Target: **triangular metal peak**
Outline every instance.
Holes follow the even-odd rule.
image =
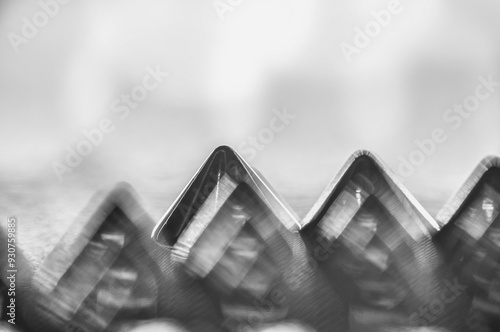
[[[365,190],[355,194],[359,207],[371,195],[375,196],[393,216],[408,232],[417,241],[423,236],[428,238],[439,230],[439,225],[420,204],[386,165],[374,154],[365,150],[359,150],[352,154],[344,165],[341,170],[325,189],[310,211],[302,221],[302,225],[304,233],[315,231],[318,225],[333,206],[338,200],[344,201],[347,197],[340,197],[350,183],[361,182],[365,183]],[[371,178],[379,178],[387,184],[392,195],[380,195],[375,188],[366,190],[370,185]],[[348,212],[339,207],[338,211]]]
[[[387,167],[371,152],[361,150],[352,154],[336,177],[327,187],[303,221],[302,233],[314,258],[320,263],[335,288],[349,304],[351,312],[371,312],[367,316],[354,314],[350,315],[351,328],[363,330],[377,330],[378,326],[389,324],[395,315],[402,314],[401,319],[405,320],[410,318],[406,315],[435,297],[436,282],[433,269],[435,265],[435,251],[431,244],[431,237],[439,228],[437,224]],[[390,310],[386,306],[387,302],[392,304]],[[376,314],[376,321],[369,318]],[[376,289],[367,285],[377,285]]]
[[[459,190],[439,212],[438,219],[444,225],[440,232],[434,237],[434,241],[443,252],[447,266],[463,280],[472,292],[472,307],[486,318],[487,324],[495,325],[499,318],[500,292],[498,286],[500,246],[500,158],[490,156],[482,160]]]
[[[68,327],[89,329],[96,331],[104,330],[121,313],[122,307],[127,309],[127,315],[132,315],[131,308],[137,309],[133,314],[138,313],[140,320],[156,316],[162,275],[157,261],[161,260],[156,245],[149,240],[154,224],[139,204],[132,188],[126,184],[120,184],[108,194],[101,192],[95,195],[88,206],[58,243],[41,265],[34,277],[34,284],[38,293],[35,315],[44,321],[40,322],[40,331],[50,331]],[[88,321],[84,318],[92,310],[100,318]],[[108,287],[110,283],[118,287],[112,289]],[[111,299],[115,302],[111,305],[107,302]]]
[[[70,228],[47,257],[42,263],[35,277],[35,284],[44,272],[50,273],[51,278],[59,279],[71,265],[76,257],[84,250],[90,240],[107,221],[114,221],[109,218],[117,209],[122,211],[127,218],[139,229],[145,233],[152,228],[152,221],[137,201],[135,192],[129,184],[121,183],[114,188],[111,192],[101,191],[94,195],[88,205],[80,214]],[[49,289],[56,287],[56,285],[45,281],[38,286]]]
[[[464,210],[468,204],[472,203],[475,196],[477,196],[484,185],[488,185],[500,193],[500,157],[496,156],[489,156],[484,158],[474,170],[464,183],[442,208],[438,213],[436,219],[441,225],[453,224],[455,220],[459,217],[460,212]]]
[[[478,250],[476,246],[480,242],[484,242],[485,235],[493,225],[497,225],[500,219],[500,157],[489,156],[482,160],[465,182],[438,213],[437,219],[443,226],[441,230],[434,238],[435,242],[441,244],[447,255],[454,256],[453,264],[462,264],[463,257],[470,255]]]
[[[181,235],[189,226],[200,208],[204,207],[204,203],[211,194],[214,198],[214,211],[219,208],[223,201],[218,199],[224,189],[219,185],[224,177],[236,184],[246,183],[267,206],[286,228],[291,231],[298,231],[300,225],[296,215],[276,192],[235,150],[228,146],[220,146],[211,153],[155,227],[152,235],[155,240],[169,247],[173,247]]]

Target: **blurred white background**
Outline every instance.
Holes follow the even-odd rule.
[[[120,181],[130,182],[144,198],[144,204],[155,220],[162,215],[213,148],[222,143],[236,147],[268,126],[274,109],[286,109],[295,116],[291,123],[251,160],[301,216],[305,215],[322,190],[338,171],[351,153],[360,148],[373,150],[396,172],[399,162],[417,148],[414,141],[429,138],[434,128],[442,128],[449,138],[403,181],[433,216],[485,155],[500,154],[500,88],[454,131],[442,118],[445,111],[474,93],[480,76],[500,79],[500,3],[495,0],[401,0],[402,12],[348,63],[340,48],[342,42],[353,44],[356,26],[362,28],[373,19],[371,12],[386,9],[390,1],[264,0],[243,0],[220,18],[212,1],[132,0],[70,0],[26,43],[13,47],[9,34],[22,36],[23,16],[30,20],[42,9],[37,1],[2,0],[0,4],[0,151],[0,206],[6,218],[13,214],[19,221],[19,236],[35,262],[39,262],[68,227],[96,190]],[[53,170],[53,161],[64,163],[67,146],[74,147],[84,138],[83,131],[97,128],[103,118],[111,119],[116,128],[60,182]],[[148,67],[158,66],[172,74],[123,120],[111,110],[112,102],[142,82]],[[35,243],[45,243],[41,251]]]

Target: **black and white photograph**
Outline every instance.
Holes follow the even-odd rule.
[[[500,1],[493,0],[0,0],[0,332],[500,332]]]

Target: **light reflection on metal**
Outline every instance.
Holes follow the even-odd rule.
[[[188,332],[185,329],[173,322],[168,320],[150,320],[146,321],[140,321],[132,322],[126,326],[118,328],[117,332]]]
[[[362,195],[361,194],[362,190],[359,188],[357,189],[356,190],[356,197],[358,204],[358,206],[361,206],[362,204],[361,199]]]
[[[495,212],[498,216],[498,209],[499,208],[495,209],[494,203],[492,199],[488,197],[485,197],[483,200],[482,208],[486,215],[486,216],[488,223],[491,223],[493,220],[493,215]]]

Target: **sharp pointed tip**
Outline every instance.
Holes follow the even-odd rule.
[[[491,167],[500,167],[500,156],[496,155],[488,155],[481,160],[481,164],[489,164],[493,166]]]
[[[213,151],[214,152],[222,151],[226,151],[235,152],[236,151],[232,146],[223,144],[224,145],[220,145],[216,147]]]

